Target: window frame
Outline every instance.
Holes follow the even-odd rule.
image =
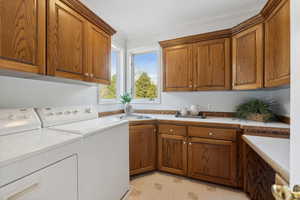
[[[118,96],[114,99],[104,99],[100,97],[100,88],[104,85],[99,84],[97,88],[98,104],[120,104],[120,95],[123,93],[124,89],[124,68],[124,49],[113,44],[112,44],[111,48],[111,52],[115,51],[118,52],[119,56],[118,55],[116,74],[117,74],[116,93],[117,93],[116,96]],[[110,61],[111,63],[111,60]]]
[[[128,50],[127,55],[127,63],[128,69],[126,79],[127,77],[127,84],[126,91],[131,94],[133,98],[132,103],[135,104],[160,104],[161,102],[161,75],[162,74],[161,69],[162,64],[161,63],[161,52],[160,48],[156,47],[150,47],[146,48],[141,48]],[[135,82],[134,78],[135,78],[134,74],[135,70],[134,69],[133,56],[137,54],[143,54],[150,53],[152,52],[156,52],[157,54],[157,80],[158,78],[157,85],[157,96],[158,97],[153,100],[142,98],[144,99],[138,99],[134,98],[134,94]]]

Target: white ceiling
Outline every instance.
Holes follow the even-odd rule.
[[[183,26],[194,22],[214,20],[212,19],[216,18],[220,19],[223,16],[233,16],[237,13],[241,13],[250,10],[256,10],[261,9],[268,0],[82,0],[86,5],[118,31],[125,35],[126,37],[131,38],[154,34],[168,30],[169,30],[173,27]]]

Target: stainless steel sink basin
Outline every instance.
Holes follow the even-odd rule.
[[[120,116],[120,119],[133,120],[149,119],[151,119],[151,117],[143,115],[136,115],[133,114],[129,115],[124,115]]]

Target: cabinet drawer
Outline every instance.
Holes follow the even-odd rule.
[[[193,137],[197,137],[215,139],[226,140],[235,141],[236,139],[236,130],[232,129],[225,129],[215,128],[201,127],[197,127],[191,126],[189,127],[188,128],[188,135]]]
[[[185,126],[171,125],[159,125],[159,133],[162,134],[174,135],[185,136],[187,135],[187,131]]]

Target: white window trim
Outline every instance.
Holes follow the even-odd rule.
[[[102,105],[104,104],[108,105],[109,104],[121,104],[120,101],[120,95],[123,94],[125,86],[125,81],[124,77],[125,73],[124,60],[125,56],[125,50],[122,48],[114,44],[112,44],[111,50],[114,51],[118,51],[120,56],[117,62],[117,98],[113,99],[104,99],[100,98],[100,84],[98,87],[97,92],[98,100],[98,104]]]
[[[144,48],[131,49],[127,51],[127,70],[128,68],[126,79],[127,77],[127,86],[126,91],[132,95],[133,95],[132,92],[134,88],[134,74],[132,58],[133,54],[139,54],[151,52],[157,52],[158,54],[157,62],[158,66],[158,75],[157,73],[158,78],[157,87],[157,93],[158,97],[155,99],[151,101],[150,99],[134,99],[133,97],[132,104],[160,104],[161,102],[161,73],[162,75],[161,68],[162,65],[161,60],[161,49],[158,47],[146,47]]]

